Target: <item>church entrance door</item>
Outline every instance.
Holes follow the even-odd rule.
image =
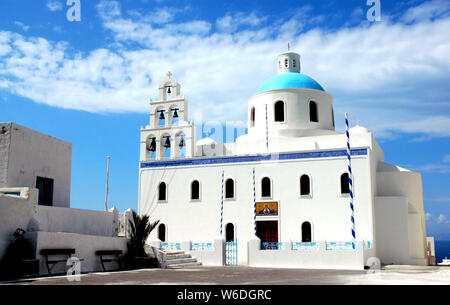
[[[257,237],[261,240],[261,249],[277,249],[278,247],[278,221],[257,221],[257,234],[256,232]]]

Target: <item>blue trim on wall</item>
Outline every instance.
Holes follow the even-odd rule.
[[[300,153],[280,153],[277,159],[272,157],[278,155],[259,155],[247,156],[225,157],[198,159],[186,159],[166,161],[148,162],[142,162],[139,168],[153,168],[164,167],[187,166],[222,164],[233,163],[250,162],[254,162],[282,160],[304,159],[313,158],[342,157],[347,157],[347,150],[337,150],[335,151],[308,152]],[[367,149],[355,149],[350,151],[352,156],[367,155]]]

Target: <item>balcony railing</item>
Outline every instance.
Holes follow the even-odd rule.
[[[354,243],[352,242],[326,242],[326,250],[333,251],[341,251],[354,250]]]
[[[301,251],[315,251],[319,250],[319,245],[315,242],[293,242],[292,245],[292,250]]]
[[[214,244],[212,243],[192,243],[191,246],[191,250],[194,251],[214,251]]]
[[[161,248],[165,251],[178,251],[182,250],[181,243],[172,243],[164,242],[161,244]]]
[[[262,242],[261,245],[261,250],[284,250],[284,244],[281,242]]]

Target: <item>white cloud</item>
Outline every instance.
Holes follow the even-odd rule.
[[[226,32],[233,32],[237,30],[240,26],[257,27],[267,19],[264,17],[258,17],[253,11],[251,14],[237,13],[233,15],[228,14],[221,18],[216,21],[216,26],[219,31]]]
[[[446,174],[450,173],[450,166],[443,164],[435,163],[437,164],[427,164],[414,167],[414,165],[412,168],[417,171],[422,172],[429,173]]]
[[[441,202],[450,203],[450,197],[445,197],[444,195],[444,197],[428,198],[427,200],[435,202]]]
[[[431,219],[432,218],[432,214],[427,212],[426,214],[425,212],[425,218],[427,221]]]
[[[61,11],[63,9],[63,5],[62,5],[61,1],[55,0],[47,0],[47,1],[46,5],[49,10],[53,12],[56,11]]]
[[[417,22],[428,21],[432,19],[445,16],[448,17],[450,12],[450,2],[443,0],[434,0],[430,1],[427,1],[415,7],[410,8],[402,17],[402,21],[408,23],[413,22]]]
[[[177,11],[159,11],[159,19],[148,20],[152,14],[129,12],[134,18],[127,17],[121,10],[120,2],[115,1],[101,1],[97,7],[104,26],[114,36],[115,44],[109,50],[99,49],[85,55],[71,54],[66,44],[52,42],[42,38],[27,37],[9,32],[0,32],[0,75],[0,87],[38,102],[60,107],[97,112],[148,111],[148,98],[157,96],[157,84],[166,78],[165,74],[169,69],[181,83],[183,92],[190,101],[190,109],[208,119],[246,120],[247,100],[264,81],[276,73],[276,56],[286,50],[287,41],[291,42],[292,50],[298,51],[302,57],[302,71],[319,81],[334,98],[337,127],[343,129],[343,112],[349,112],[351,120],[367,127],[380,137],[394,137],[399,133],[419,134],[428,137],[450,137],[450,94],[447,89],[450,72],[450,46],[447,33],[441,29],[450,28],[450,17],[441,15],[432,20],[415,19],[414,24],[408,26],[401,22],[381,22],[330,31],[316,27],[306,32],[299,32],[304,26],[297,14],[290,19],[267,22],[268,18],[254,14],[226,14],[213,23],[203,20],[190,20],[175,24]],[[131,50],[130,43],[141,47]],[[222,29],[214,33],[213,28]],[[437,170],[429,167],[424,170]]]
[[[440,223],[447,223],[448,221],[447,222],[447,218],[444,214],[440,214],[438,218],[437,217],[437,222]]]
[[[28,31],[30,27],[19,21],[15,21],[14,24],[21,28],[25,31]]]

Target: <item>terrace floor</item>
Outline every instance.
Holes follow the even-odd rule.
[[[373,285],[397,284],[404,285],[440,284],[445,285],[450,285],[450,267],[442,266],[406,266],[391,265],[385,266],[381,270],[373,272],[369,270],[363,271],[321,270],[264,268],[255,268],[243,266],[233,267],[201,267],[194,269],[147,269],[130,271],[104,272],[81,274],[80,281],[69,281],[67,276],[44,277],[15,281],[0,284],[49,285],[107,285],[111,284],[132,285],[249,285],[295,285],[310,284],[364,285],[368,284]]]

